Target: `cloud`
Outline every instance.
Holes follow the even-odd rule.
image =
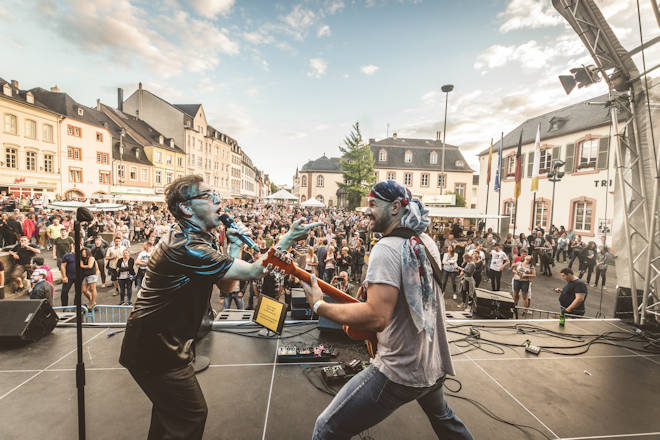
[[[317,32],[317,36],[320,37],[325,36],[329,36],[331,35],[331,31],[329,25],[324,25],[320,26]]]
[[[320,58],[313,58],[309,60],[309,65],[312,70],[307,72],[307,76],[317,78],[321,78],[326,72],[327,66],[327,62]]]
[[[252,32],[244,32],[242,35],[245,40],[254,45],[270,44],[270,43],[274,42],[274,38],[270,35],[265,34],[260,30]]]
[[[288,26],[288,30],[296,39],[301,40],[303,39],[303,32],[308,28],[314,24],[317,18],[315,13],[311,10],[305,8],[300,4],[294,6],[290,13],[285,16],[279,18]]]
[[[249,96],[253,97],[258,95],[259,92],[257,88],[255,87],[250,87],[252,88],[248,88],[245,93]]]
[[[200,94],[205,95],[209,94],[215,91],[225,87],[228,85],[223,83],[219,83],[208,77],[204,77],[198,81],[193,85],[193,89]]]
[[[500,26],[499,30],[504,33],[516,30],[529,28],[533,29],[547,27],[553,27],[563,24],[564,20],[561,16],[554,8],[549,0],[511,0],[508,4],[505,11],[498,14],[497,17],[505,22]]]
[[[345,5],[343,1],[333,1],[325,7],[325,12],[331,15],[332,15],[343,9]]]
[[[218,15],[225,15],[229,13],[235,2],[235,0],[189,0],[192,7],[198,15],[208,18],[214,18]]]
[[[372,64],[368,64],[370,65],[365,65],[360,67],[360,71],[364,74],[370,76],[375,74],[378,69],[379,71],[379,66],[377,66]]]

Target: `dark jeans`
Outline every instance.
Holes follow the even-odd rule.
[[[581,265],[581,262],[579,258],[578,252],[574,251],[573,254],[570,259],[568,266],[568,268],[572,269],[572,266],[575,260],[578,259],[578,267],[582,266]]]
[[[64,306],[68,306],[68,294],[71,288],[74,286],[75,280],[71,280],[70,278],[68,283],[62,283],[61,296],[61,305]]]
[[[240,292],[237,291],[235,292],[223,294],[224,302],[223,309],[231,309],[232,299],[236,305],[236,309],[240,310],[244,310],[244,306],[243,297],[239,297]]]
[[[444,270],[442,272],[442,288],[443,294],[446,290],[446,287],[448,279],[451,279],[452,291],[455,295],[456,291],[456,273],[455,271],[451,272]]]
[[[147,270],[143,271],[144,270],[138,270],[136,274],[135,282],[136,288],[136,294],[140,294],[139,293],[141,289],[142,282],[145,276]]]
[[[120,279],[118,280],[120,292],[120,302],[123,303],[126,295],[127,302],[131,303],[132,290],[132,286],[133,280],[128,278],[126,279]]]
[[[325,282],[330,283],[335,273],[335,269],[333,268],[326,268],[325,270],[324,277],[324,281],[327,281]]]
[[[606,275],[607,269],[600,269],[596,268],[594,285],[598,286],[599,277],[602,278],[602,286],[604,286],[606,282]]]
[[[587,273],[587,278],[586,283],[589,284],[591,280],[591,277],[593,273],[595,265],[591,264],[583,264],[580,269],[579,276],[581,280],[585,272]]]
[[[489,270],[489,276],[491,283],[491,290],[494,291],[499,291],[501,286],[501,277],[502,273],[503,272],[490,269]]]
[[[135,373],[129,370],[135,380],[153,404],[148,440],[197,440],[202,439],[208,411],[205,399],[194,373],[194,368],[190,365],[183,368],[156,374],[152,373],[147,374]]]
[[[104,265],[105,260],[103,259],[96,259],[97,265],[99,270],[102,283],[105,284],[106,282],[106,278],[105,263]]]
[[[429,387],[410,387],[398,384],[389,380],[373,366],[369,366],[351,379],[339,392],[317,419],[314,427],[313,440],[333,440],[348,439],[377,424],[386,418],[403,404],[416,400],[426,414],[438,438],[458,440],[473,440],[472,436],[468,429],[447,404],[444,398],[442,389],[444,378],[439,379],[435,384]]]
[[[558,249],[556,253],[556,257],[555,259],[558,263],[559,261],[559,257],[561,253],[563,260],[564,264],[565,263],[567,259],[567,252],[565,248],[563,249]]]

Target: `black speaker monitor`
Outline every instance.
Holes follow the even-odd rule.
[[[56,314],[49,302],[45,299],[38,300],[6,300],[0,301],[0,344],[14,344],[24,342],[33,342],[38,340],[52,332],[56,325],[58,319]]]

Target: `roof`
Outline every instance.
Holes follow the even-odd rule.
[[[376,141],[370,138],[370,145],[374,158],[374,169],[401,169],[441,171],[442,167],[442,159],[443,143],[439,140],[416,139],[411,138],[390,137],[382,140]],[[473,172],[457,146],[446,144],[445,151],[445,171],[454,172]],[[384,149],[387,153],[387,161],[379,161],[379,152]],[[430,158],[432,152],[436,152],[438,155],[437,163],[432,164]],[[407,151],[412,152],[412,162],[405,162],[404,158]]]
[[[540,122],[540,134],[541,141],[584,130],[608,124],[611,120],[609,107],[604,105],[590,105],[589,102],[609,102],[609,96],[605,94],[529,119],[504,136],[503,150],[517,147],[521,130],[523,131],[522,145],[530,144],[535,142],[537,127]],[[498,151],[501,140],[493,145],[493,151]],[[478,156],[488,154],[489,148],[485,148]],[[626,115],[621,115],[623,119]]]
[[[74,100],[71,96],[63,92],[55,92],[46,90],[40,87],[37,87],[30,90],[39,101],[50,109],[71,119],[75,120],[99,127],[105,128],[108,122],[108,118],[101,112],[95,109],[83,105]],[[81,116],[78,109],[83,109]]]
[[[34,98],[34,104],[27,102],[26,97],[27,91],[14,87],[11,83],[7,81],[0,77],[0,97],[29,106],[38,108],[41,110],[56,114],[59,114],[45,105],[33,94]],[[12,96],[8,96],[2,93],[2,89],[5,84],[7,84],[11,87],[12,91]]]
[[[120,145],[119,138],[113,136],[112,155],[113,159],[121,161],[149,166],[153,166],[153,165],[146,155],[142,146],[137,144],[128,136],[124,136],[123,141],[123,153],[120,159]],[[139,151],[139,157],[135,156],[137,151]]]
[[[172,105],[190,116],[194,118],[196,115],[198,111],[201,106],[201,104],[172,104]]]
[[[328,157],[324,155],[316,160],[309,161],[302,167],[301,171],[313,171],[336,172],[341,172],[340,163],[340,158],[336,157],[332,158],[328,158]]]

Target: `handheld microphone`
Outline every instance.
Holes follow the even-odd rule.
[[[223,224],[227,229],[231,228],[237,230],[239,229],[230,216],[226,214],[221,214],[220,219]],[[255,250],[260,251],[260,249],[253,240],[249,237],[243,234],[238,234],[239,238],[246,244],[251,248]]]

